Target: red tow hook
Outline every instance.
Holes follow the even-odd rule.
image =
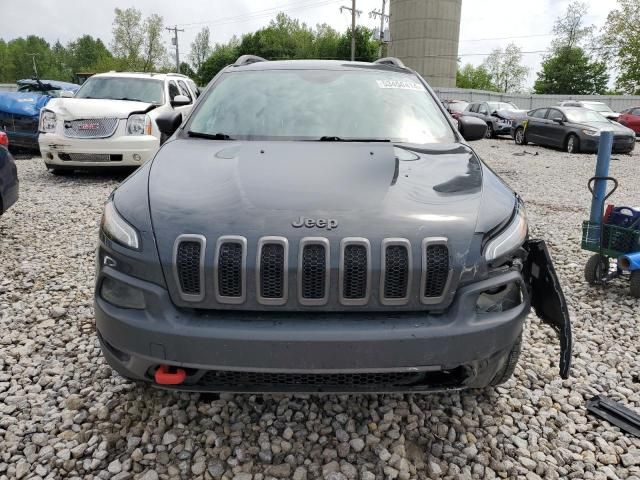
[[[179,368],[166,365],[160,365],[155,372],[154,378],[156,383],[160,385],[178,385],[183,383],[186,377],[186,373],[184,369]]]

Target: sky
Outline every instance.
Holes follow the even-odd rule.
[[[351,20],[348,12],[340,13],[340,5],[351,5],[351,0],[140,0],[126,2],[115,0],[0,0],[1,23],[0,37],[6,40],[35,33],[53,44],[57,39],[65,44],[84,34],[100,37],[108,46],[110,42],[114,8],[127,8],[133,6],[141,10],[144,16],[154,13],[161,15],[167,26],[175,25],[186,30],[179,36],[181,60],[189,53],[190,45],[198,31],[208,25],[213,42],[226,42],[233,36],[254,31],[265,26],[280,10],[312,26],[325,22],[340,31],[347,30]],[[463,63],[480,64],[491,50],[514,42],[525,52],[546,51],[552,38],[551,31],[555,19],[564,12],[571,0],[462,0],[462,12],[459,54]],[[587,23],[595,24],[599,29],[604,24],[608,12],[616,6],[616,0],[583,0],[588,6]],[[382,0],[357,0],[356,8],[362,12],[358,19],[358,23],[371,27],[379,26],[379,20],[371,19],[368,12],[381,9]],[[524,53],[523,62],[530,70],[527,86],[532,86],[542,59],[543,53]],[[170,43],[172,34],[167,31],[164,37],[169,52],[173,48]]]

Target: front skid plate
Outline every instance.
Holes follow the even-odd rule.
[[[559,335],[561,351],[560,356],[560,375],[564,380],[569,377],[572,353],[572,340],[571,323],[566,301],[551,258],[544,240],[528,240],[524,246],[528,253],[524,271],[525,280],[529,287],[531,298],[531,303],[538,317],[545,323],[551,326]]]

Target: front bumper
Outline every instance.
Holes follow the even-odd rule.
[[[618,137],[614,137],[612,148],[612,153],[629,153],[634,150],[636,139],[630,136],[622,136]],[[595,153],[598,151],[599,143],[599,137],[594,137],[585,135],[581,135],[580,142],[580,147],[582,151]]]
[[[496,135],[510,135],[511,133],[511,122],[505,123],[495,122],[495,127],[494,131]]]
[[[38,140],[41,155],[47,166],[84,168],[85,167],[136,167],[153,158],[160,146],[159,138],[151,135],[133,136],[114,136],[102,139],[84,139],[70,138],[53,133],[41,133]],[[100,158],[100,161],[92,161],[92,156],[96,159]]]
[[[6,131],[9,141],[9,145],[13,147],[17,147],[26,149],[31,150],[38,150],[39,146],[38,141],[38,132],[26,131],[21,131],[12,130]]]
[[[109,267],[103,267],[98,277],[95,301],[96,325],[104,355],[115,370],[127,377],[152,382],[155,369],[162,364],[187,369],[187,380],[175,389],[200,391],[424,391],[487,386],[504,363],[511,348],[521,333],[531,305],[521,273],[513,271],[459,288],[454,301],[445,314],[434,315],[424,312],[390,313],[370,312],[337,313],[325,312],[287,314],[280,312],[201,311],[175,308],[165,288],[126,275]],[[122,309],[106,302],[98,293],[104,277],[109,277],[143,291],[147,310]],[[476,314],[476,304],[479,293],[513,283],[519,284],[523,302],[509,310],[495,313]],[[274,384],[264,385],[252,383],[212,383],[206,380],[223,372],[225,378],[235,378],[243,371],[245,379],[268,378],[270,382],[291,374],[313,381],[309,385],[302,380],[293,387]],[[336,374],[341,378],[381,378],[381,383],[361,383],[317,384],[320,380]],[[422,380],[406,384],[394,384],[389,375],[405,378],[409,373]]]

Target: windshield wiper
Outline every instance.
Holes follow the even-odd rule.
[[[145,103],[151,103],[144,100],[138,99],[137,98],[121,97],[122,98],[117,98],[114,100],[132,101],[140,102]]]
[[[322,136],[318,141],[337,142],[386,142],[388,143],[392,141],[390,139],[374,138],[343,138],[336,136]]]
[[[191,131],[186,132],[190,137],[210,139],[213,140],[234,140],[229,135],[222,133],[217,133],[213,134]]]

